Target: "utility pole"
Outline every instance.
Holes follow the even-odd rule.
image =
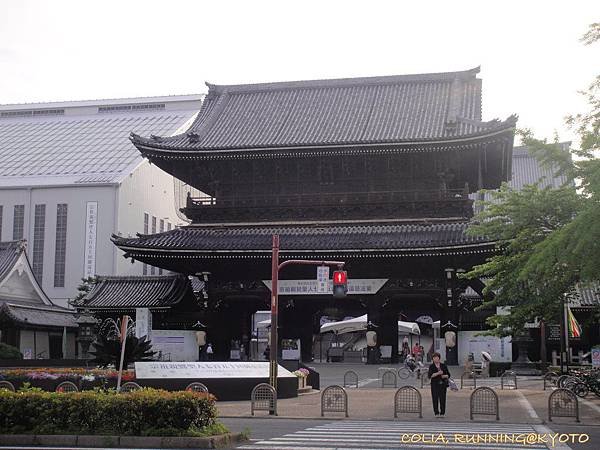
[[[279,256],[280,244],[278,235],[272,235],[272,274],[271,297],[271,320],[269,366],[269,384],[277,391],[278,359],[278,285],[279,271],[289,265],[333,266],[342,269],[346,263],[338,261],[304,260],[288,260],[279,264]]]

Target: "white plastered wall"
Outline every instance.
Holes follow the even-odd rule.
[[[166,223],[170,222],[173,227],[182,223],[175,210],[173,177],[154,165],[144,160],[123,179],[118,190],[118,216],[117,233],[125,237],[135,237],[137,232],[143,233],[144,213],[149,213],[149,233],[151,233],[152,216],[157,218],[156,229],[158,233],[161,218],[165,221],[165,230],[167,229]],[[117,249],[115,257],[116,273],[120,275],[141,275],[143,264],[137,261],[132,264],[122,256],[123,252]]]

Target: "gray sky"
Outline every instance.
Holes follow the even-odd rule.
[[[564,140],[573,136],[563,125],[563,116],[585,107],[577,91],[585,88],[600,71],[600,45],[586,47],[578,41],[590,23],[600,20],[600,1],[435,1],[272,1],[128,1],[0,0],[0,104],[197,93],[206,92],[205,82],[224,84],[401,74],[462,70],[482,65],[484,120],[516,114],[520,116],[519,126],[533,128],[539,136],[551,137],[556,129]]]

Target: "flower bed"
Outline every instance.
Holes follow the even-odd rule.
[[[188,436],[197,435],[208,429],[213,429],[217,426],[214,399],[210,394],[190,392],[170,392],[161,390],[145,389],[119,394],[113,391],[90,391],[64,394],[52,392],[45,392],[38,389],[24,389],[14,393],[0,389],[0,434],[14,433],[57,434],[159,435]]]
[[[40,388],[47,391],[54,391],[57,385],[64,381],[71,381],[81,390],[93,389],[98,387],[105,388],[116,387],[118,372],[114,370],[77,368],[42,368],[40,369],[6,369],[0,371],[0,380],[10,381],[17,389],[27,383],[31,386]],[[135,371],[123,371],[123,382],[131,381],[135,380]]]

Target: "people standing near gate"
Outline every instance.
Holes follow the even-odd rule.
[[[209,343],[206,349],[207,359],[210,361],[212,361],[213,357],[213,351],[212,344]]]
[[[418,342],[414,344],[412,348],[412,356],[416,358],[419,352],[419,344]]]
[[[440,361],[441,357],[440,353],[434,352],[432,356],[433,362],[429,367],[428,376],[431,381],[431,391],[433,406],[435,417],[444,417],[446,406],[446,395],[450,374],[447,365]]]

